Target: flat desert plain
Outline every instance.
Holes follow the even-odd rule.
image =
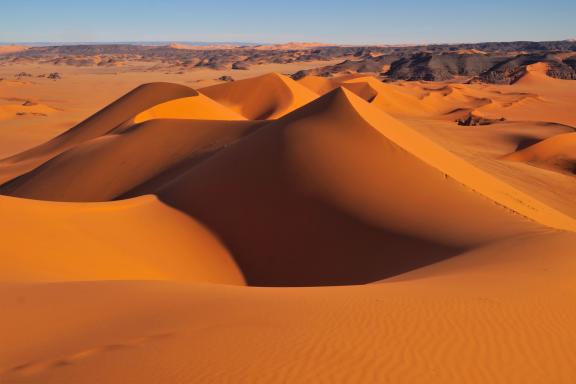
[[[509,85],[453,81],[383,81],[371,74],[308,75],[295,80],[285,75],[331,63],[260,64],[245,71],[196,70],[181,74],[122,68],[64,67],[38,63],[0,66],[0,234],[0,382],[57,384],[106,383],[431,383],[573,384],[576,376],[576,81],[551,78],[546,63],[529,64],[520,79]],[[235,81],[215,80],[228,73]],[[58,71],[58,79],[41,75]]]

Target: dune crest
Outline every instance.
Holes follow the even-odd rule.
[[[339,88],[302,108],[262,128],[237,144],[207,160],[158,192],[162,200],[202,221],[221,236],[231,249],[250,283],[260,285],[305,285],[313,282],[340,283],[365,282],[373,278],[374,265],[380,265],[379,272],[392,274],[456,254],[463,249],[500,238],[543,228],[533,222],[570,229],[576,228],[574,220],[536,201],[451,154],[347,90]],[[325,256],[331,258],[331,270],[313,271],[308,265],[320,265]],[[273,227],[269,226],[270,217],[283,217],[282,222]],[[345,233],[348,237],[331,239],[330,233]],[[349,259],[350,253],[361,254],[364,259]],[[250,223],[244,226],[233,225],[238,219]],[[289,244],[308,244],[305,248],[294,248]],[[419,193],[424,184],[428,193]],[[358,244],[363,244],[363,252],[358,252]],[[275,254],[276,258],[267,262],[270,254]],[[476,218],[473,222],[468,221],[469,214]],[[409,205],[396,202],[410,200]],[[377,174],[378,178],[365,177]]]
[[[271,73],[253,78],[216,85],[200,89],[200,92],[223,105],[239,113],[250,120],[269,120],[278,118],[290,112],[315,99],[317,95],[288,77],[274,73]]]
[[[168,101],[154,106],[138,114],[129,121],[134,124],[154,119],[185,119],[208,120],[245,120],[247,119],[217,103],[205,96],[199,94],[195,96]]]
[[[222,148],[234,142],[258,127],[260,123],[244,121],[238,116],[239,121],[171,119],[154,119],[116,129],[113,133],[89,140],[66,151],[35,169],[1,186],[0,192],[7,195],[38,199],[60,201],[105,201],[115,199],[136,189],[142,194],[154,192],[155,182],[161,183],[164,174],[172,178],[184,169],[202,161]],[[194,113],[198,106],[195,102],[190,113]],[[199,109],[202,116],[207,112],[203,109]]]

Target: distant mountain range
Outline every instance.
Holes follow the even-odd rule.
[[[312,74],[323,76],[351,73],[373,73],[385,80],[412,80],[443,81],[463,76],[478,81],[493,83],[513,83],[523,76],[528,65],[542,62],[547,65],[549,77],[576,80],[576,41],[565,40],[561,41],[537,42],[524,41],[459,44],[444,44],[409,46],[376,45],[372,46],[349,46],[319,43],[256,44],[252,43],[209,43],[203,42],[181,43],[154,43],[74,44],[38,46],[0,46],[0,63],[28,63],[38,61],[60,65],[83,66],[119,66],[131,62],[155,62],[156,68],[162,67],[173,71],[183,71],[200,67],[221,70],[230,69],[245,70],[254,65],[274,63],[279,64],[301,62],[343,60],[337,64],[299,72],[293,75],[297,78]]]

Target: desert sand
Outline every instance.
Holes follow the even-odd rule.
[[[75,68],[56,81],[36,77],[1,81],[0,136],[8,138],[0,148],[0,206],[4,238],[0,247],[0,383],[321,383],[573,383],[576,378],[576,272],[575,133],[576,81],[549,78],[545,63],[529,65],[524,75],[512,85],[456,82],[402,81],[386,83],[370,74],[346,74],[330,77],[306,76],[296,81],[281,73],[298,68],[265,65],[243,72],[237,81],[218,81],[211,71],[186,74],[111,72]],[[37,73],[51,68],[29,68]],[[31,114],[17,114],[28,107]]]

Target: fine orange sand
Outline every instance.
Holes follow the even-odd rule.
[[[409,82],[385,83],[364,74],[327,78],[309,76],[297,81],[276,73],[194,89],[186,85],[155,81],[138,87],[123,96],[115,94],[105,108],[49,140],[0,161],[0,229],[4,235],[0,248],[0,383],[390,383],[519,383],[574,383],[576,379],[576,237],[575,168],[576,87],[572,81],[549,79],[544,66],[536,63],[515,85]],[[470,114],[486,119],[486,125],[460,126],[454,121]],[[34,85],[18,84],[14,95]],[[21,118],[5,111],[5,122]]]
[[[200,90],[204,94],[249,119],[253,120],[276,119],[314,100],[318,95],[289,78],[275,73],[270,73],[259,77],[211,86]]]

